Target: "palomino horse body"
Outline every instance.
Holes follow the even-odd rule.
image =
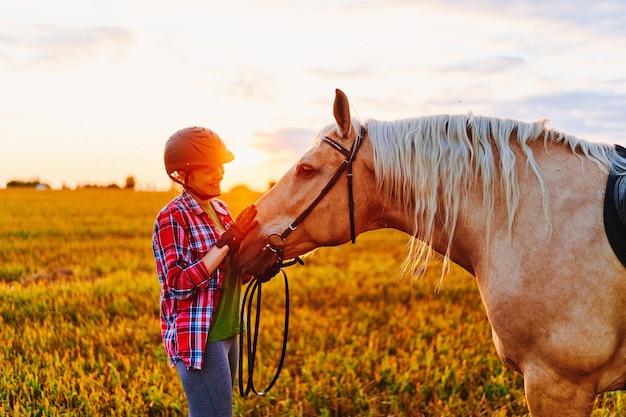
[[[473,116],[433,116],[387,122],[369,120],[363,124],[351,117],[347,97],[337,89],[334,106],[335,123],[325,127],[312,147],[257,204],[259,226],[245,238],[233,264],[246,273],[259,274],[276,262],[277,252],[290,259],[321,246],[340,245],[350,240],[351,235],[381,228],[396,228],[414,237],[406,263],[417,276],[428,263],[433,249],[474,274],[491,326],[496,351],[508,367],[523,374],[528,407],[533,416],[589,416],[596,393],[622,389],[626,383],[626,268],[619,261],[608,242],[603,223],[603,204],[608,172],[625,168],[612,146],[587,142],[546,128],[543,122],[530,124],[510,120]]]

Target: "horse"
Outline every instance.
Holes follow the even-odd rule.
[[[391,227],[411,236],[403,269],[418,279],[430,263],[435,252],[473,274],[491,327],[496,352],[507,367],[523,376],[526,401],[531,416],[589,416],[596,394],[626,387],[626,269],[609,242],[603,220],[605,189],[610,173],[624,177],[626,162],[611,144],[594,143],[548,128],[546,119],[530,123],[510,119],[473,115],[436,115],[389,121],[361,120],[351,115],[348,97],[337,88],[333,108],[334,121],[321,129],[310,148],[281,179],[256,202],[258,226],[242,240],[238,253],[231,258],[234,267],[246,274],[271,276],[279,270],[284,259],[293,259],[318,247],[344,244],[365,231]]]

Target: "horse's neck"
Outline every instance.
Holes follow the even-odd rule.
[[[488,279],[494,268],[494,262],[511,262],[515,259],[520,259],[525,263],[543,255],[544,248],[565,248],[564,242],[573,245],[597,230],[590,225],[602,222],[602,204],[607,176],[593,160],[573,153],[569,147],[553,142],[534,141],[529,143],[543,182],[543,190],[536,174],[529,166],[526,157],[516,144],[512,148],[516,155],[516,186],[519,191],[519,201],[512,214],[506,206],[506,200],[500,183],[496,181],[493,192],[494,209],[489,228],[487,228],[488,219],[484,216],[482,192],[477,185],[467,194],[466,208],[461,211],[451,249],[451,259],[475,274]],[[584,231],[583,224],[573,222],[572,219],[584,219],[591,230]],[[604,232],[600,226],[600,236]],[[514,220],[510,224],[511,214]]]
[[[439,254],[448,254],[451,260],[474,275],[476,267],[489,263],[488,259],[491,255],[490,244],[495,238],[510,241],[512,231],[512,220],[517,208],[509,206],[500,175],[496,175],[492,189],[484,190],[481,180],[470,181],[470,188],[466,191],[460,205],[457,221],[453,226],[453,235],[449,236],[449,228],[445,230],[442,220],[444,214],[442,198],[438,203],[440,208],[434,222],[431,246]],[[514,189],[520,189],[520,197],[525,205],[529,201],[533,201],[532,205],[537,207],[537,212],[533,217],[540,217],[545,222],[541,209],[543,196],[534,173],[526,165],[526,157],[516,143],[512,149],[516,156],[516,182]],[[417,237],[424,230],[415,230],[414,213],[406,213],[406,207],[396,207],[386,212],[393,227]],[[486,200],[492,200],[490,210],[485,206]],[[549,226],[546,221],[544,230],[549,233]]]
[[[519,191],[519,203],[511,203],[511,197],[505,194],[502,175],[497,174],[491,189],[484,190],[480,179],[471,181],[470,189],[464,194],[449,250],[448,234],[437,220],[444,216],[439,209],[432,238],[432,249],[442,254],[448,253],[453,261],[472,273],[489,264],[489,257],[500,256],[498,245],[502,247],[503,257],[515,253],[511,243],[521,234],[527,238],[517,240],[538,246],[551,238],[552,226],[551,221],[559,216],[558,209],[578,210],[572,203],[583,204],[581,193],[585,193],[592,183],[598,183],[597,193],[602,193],[605,179],[592,161],[574,155],[568,147],[552,142],[545,144],[542,140],[527,143],[533,152],[538,169],[542,172],[545,188],[541,187],[536,174],[528,163],[527,157],[515,140],[511,146],[515,156],[515,178],[508,184]],[[382,227],[392,227],[418,237],[423,230],[415,230],[414,213],[407,212],[406,207],[389,207],[394,203],[388,201],[381,203],[383,210],[377,210],[373,215]],[[492,200],[493,212],[485,208],[485,193]],[[500,155],[494,151],[497,160]],[[593,173],[594,179],[588,176]],[[496,160],[496,166],[501,162]]]

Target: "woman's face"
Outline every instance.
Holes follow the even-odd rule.
[[[206,167],[195,169],[189,172],[187,182],[193,189],[200,193],[204,194],[210,198],[218,196],[221,194],[221,183],[223,179],[225,170],[223,164],[217,165],[210,165]]]

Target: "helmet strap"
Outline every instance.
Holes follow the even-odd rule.
[[[181,181],[179,177],[175,176],[168,172],[168,176],[175,182],[181,185],[188,191],[194,195],[202,199],[203,200],[208,200],[214,197],[217,197],[217,195],[211,195],[204,193],[199,192],[191,186],[188,183],[188,175],[185,175],[185,182]]]

